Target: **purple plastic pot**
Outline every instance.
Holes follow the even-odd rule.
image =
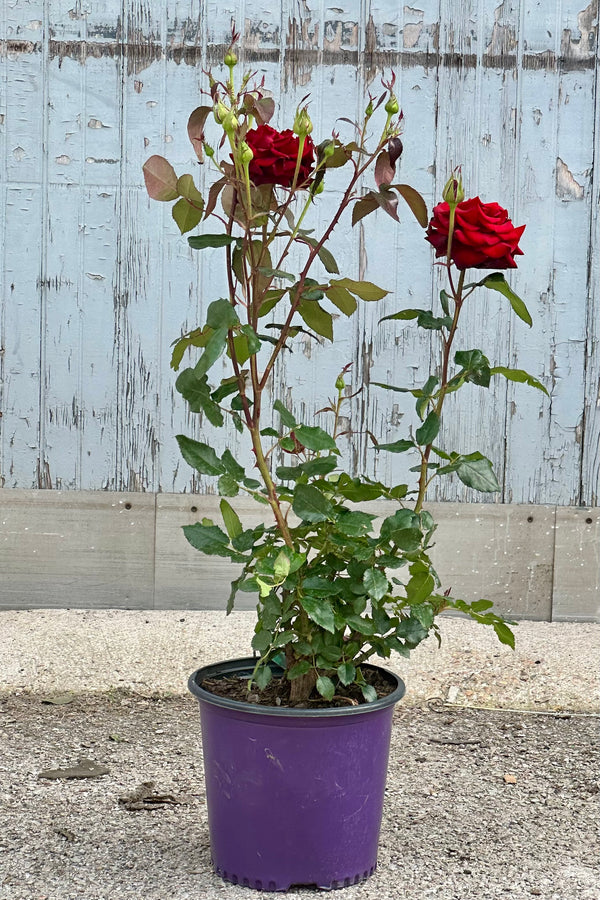
[[[387,697],[356,707],[311,710],[260,706],[221,698],[200,687],[205,678],[222,675],[249,677],[256,661],[248,657],[201,668],[189,678],[189,689],[199,699],[212,860],[216,871],[224,880],[265,891],[285,891],[295,884],[329,890],[356,884],[375,872],[394,704],[404,696],[404,682],[386,670],[379,669],[395,687]]]

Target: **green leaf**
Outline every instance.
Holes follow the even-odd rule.
[[[242,574],[240,577],[231,581],[231,587],[229,596],[227,601],[226,610],[226,615],[229,615],[232,611],[234,607],[235,598],[242,582],[245,576]]]
[[[245,470],[234,458],[229,449],[226,449],[221,458],[221,462],[226,472],[238,481],[244,480]]]
[[[471,609],[477,613],[482,613],[488,610],[494,606],[493,602],[485,599],[481,599],[470,604]]]
[[[339,585],[327,578],[316,575],[311,575],[304,579],[302,585],[303,589],[312,596],[318,598],[325,598],[335,596],[339,594],[341,589]]]
[[[286,408],[280,400],[276,400],[273,405],[274,410],[280,414],[282,424],[288,428],[294,428],[297,424],[296,420],[292,413]]]
[[[193,369],[187,368],[180,373],[175,384],[176,388],[188,403],[192,412],[204,412],[210,422],[217,427],[223,426],[224,420],[221,410],[211,397],[206,374],[199,379]]]
[[[320,248],[318,254],[319,258],[327,272],[331,274],[339,274],[339,269],[335,259],[330,251],[324,246]]]
[[[179,229],[181,234],[185,234],[197,226],[202,219],[203,211],[203,206],[199,208],[190,204],[187,199],[181,198],[174,205],[172,209],[172,216]]]
[[[316,688],[318,692],[325,700],[329,701],[334,697],[335,691],[335,687],[333,681],[326,676],[318,676],[316,683]]]
[[[348,685],[354,682],[356,675],[356,668],[351,662],[345,662],[347,663],[340,664],[337,669],[337,675],[341,683],[347,686]]]
[[[229,548],[229,538],[218,526],[212,525],[208,526],[200,523],[195,524],[183,527],[184,534],[189,543],[196,549],[208,555],[215,555],[227,557],[233,556]]]
[[[364,635],[372,635],[374,632],[374,627],[372,622],[367,619],[363,618],[359,615],[353,614],[347,614],[344,616],[347,625],[350,629]]]
[[[187,437],[183,435],[177,435],[176,438],[181,453],[186,462],[195,469],[202,474],[209,475],[220,475],[225,474],[225,468],[221,461],[217,456],[213,448],[206,444]]]
[[[219,495],[225,497],[236,497],[239,493],[239,486],[237,480],[229,474],[225,474],[219,477],[217,485]]]
[[[289,280],[293,283],[296,279],[296,276],[290,273],[277,269],[266,267],[258,267],[258,272],[262,275],[270,279],[275,277]]]
[[[325,431],[319,427],[301,425],[295,429],[294,433],[298,441],[309,450],[315,451],[328,450],[337,451],[337,446],[335,440]]]
[[[271,668],[267,665],[263,665],[258,668],[255,675],[254,680],[259,690],[264,690],[272,679],[272,673]]]
[[[307,660],[301,660],[290,668],[287,673],[287,679],[292,680],[305,674],[311,669],[311,663]]]
[[[415,439],[420,446],[425,446],[433,442],[439,433],[440,425],[440,418],[436,412],[431,411],[427,416],[424,422],[415,432]]]
[[[242,534],[243,530],[239,517],[227,500],[223,499],[220,502],[220,509],[226,529],[230,539],[233,539]]]
[[[510,647],[514,650],[515,648],[515,638],[514,634],[507,624],[503,622],[495,622],[493,625],[494,630],[500,642]]]
[[[407,600],[412,604],[419,604],[425,602],[431,595],[435,588],[435,579],[428,571],[420,571],[412,576],[406,586]]]
[[[351,316],[355,311],[357,307],[357,302],[354,296],[346,289],[337,285],[332,285],[326,290],[326,294],[329,300],[346,316]]]
[[[476,490],[483,492],[499,492],[501,489],[493,470],[492,463],[484,456],[478,452],[461,457],[461,463],[456,467],[456,472],[460,480],[466,485]]]
[[[321,336],[333,342],[333,320],[331,314],[327,312],[315,301],[303,299],[298,305],[297,311],[308,327]]]
[[[207,373],[212,366],[219,358],[225,350],[227,339],[227,328],[220,328],[212,333],[207,343],[203,354],[194,368],[195,374],[200,377]]]
[[[408,308],[386,316],[380,319],[379,322],[390,320],[409,320],[418,318],[419,315],[425,311],[421,309],[412,308]]]
[[[418,326],[427,330],[441,330],[442,328],[451,329],[453,320],[451,316],[439,317],[434,316],[432,311],[424,310],[419,315],[417,319]]]
[[[260,433],[261,436],[279,438],[279,432],[275,429],[271,427],[268,427],[261,430]]]
[[[335,629],[334,614],[330,601],[324,598],[318,598],[304,594],[300,599],[302,606],[308,615],[310,619],[330,633],[334,633]]]
[[[521,369],[513,369],[502,366],[497,366],[490,369],[490,374],[498,374],[502,375],[509,380],[515,382],[524,383],[541,391],[549,396],[548,392],[544,385],[536,378],[525,371]]]
[[[241,326],[240,331],[246,336],[249,355],[254,355],[261,349],[261,342],[256,333],[251,325],[247,324]]]
[[[371,703],[377,700],[377,693],[375,689],[372,685],[364,684],[361,687],[361,691],[365,700],[369,703]]]
[[[225,298],[221,298],[210,303],[207,310],[206,324],[214,330],[225,328],[229,329],[239,324],[239,319],[236,312],[230,301]]]
[[[272,633],[266,629],[261,628],[259,631],[254,634],[251,643],[252,648],[262,655],[268,650],[272,642]]]
[[[413,442],[409,440],[401,439],[394,442],[376,445],[376,450],[385,450],[394,453],[402,453],[414,448],[415,446]]]
[[[363,582],[368,595],[374,600],[379,601],[385,596],[389,588],[388,578],[379,570],[375,568],[371,568],[366,570],[363,577]]]
[[[506,281],[504,275],[499,272],[494,272],[478,283],[488,288],[499,292],[508,299],[514,312],[524,322],[531,327],[533,323],[530,315],[524,302],[510,287]]]
[[[333,506],[316,487],[309,485],[304,485],[300,484],[295,487],[292,508],[295,514],[301,519],[308,522],[314,523],[326,521],[332,518],[333,510]]]
[[[372,527],[372,523],[376,516],[362,511],[351,511],[344,510],[340,514],[337,520],[337,529],[343,534],[350,537],[359,537],[369,533]]]
[[[317,476],[324,476],[329,474],[338,466],[338,461],[336,455],[331,455],[324,457],[318,457],[301,464],[299,467],[303,473],[310,477]]]
[[[285,580],[289,574],[291,565],[289,555],[282,549],[275,560],[273,566],[273,573],[276,579],[281,582]]]
[[[204,234],[191,237],[188,238],[188,244],[193,249],[216,248],[225,247],[235,243],[236,238],[230,235],[224,234]]]
[[[331,283],[337,285],[348,290],[353,294],[359,297],[365,301],[376,301],[380,300],[390,292],[383,289],[368,281],[358,281],[347,278],[342,278]]]

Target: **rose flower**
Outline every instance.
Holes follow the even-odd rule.
[[[506,210],[496,203],[482,203],[478,196],[461,202],[456,205],[454,229],[452,239],[451,258],[458,269],[463,270],[468,268],[495,269],[516,268],[515,255],[522,255],[523,251],[517,245],[526,226],[514,227]],[[446,201],[435,206],[427,231],[426,238],[434,247],[438,258],[447,255],[448,236],[450,217],[450,207]]]
[[[265,184],[277,184],[287,187],[292,187],[299,148],[299,138],[289,129],[279,132],[265,123],[246,133],[245,138],[254,155],[249,165],[249,177],[256,187]],[[310,176],[314,163],[314,145],[311,137],[306,135],[297,181],[298,185],[304,184]]]

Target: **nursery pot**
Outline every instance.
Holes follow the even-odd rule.
[[[265,891],[282,891],[294,886],[310,886],[328,890],[358,883],[375,872],[394,704],[404,696],[405,684],[388,670],[378,669],[395,688],[389,695],[368,704],[339,708],[305,709],[264,706],[222,698],[201,687],[206,678],[225,675],[247,679],[254,669],[255,659],[243,658],[201,668],[191,675],[188,688],[199,699],[212,861],[217,873],[227,881]],[[283,671],[273,665],[275,675]]]

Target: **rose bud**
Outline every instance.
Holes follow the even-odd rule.
[[[387,114],[390,116],[396,115],[399,111],[399,106],[398,101],[394,93],[392,92],[384,108]]]
[[[313,125],[307,111],[306,107],[297,110],[292,131],[299,136],[305,136],[311,134],[313,129]]]
[[[254,153],[247,143],[245,141],[241,142],[239,147],[240,159],[241,162],[244,167],[248,167],[250,163],[254,157]]]
[[[213,110],[215,120],[218,124],[222,124],[230,111],[220,99],[216,101]]]
[[[448,180],[443,191],[443,200],[451,205],[455,205],[464,201],[465,195],[459,170],[454,171],[458,174],[453,174]]]
[[[226,54],[224,58],[224,63],[227,67],[232,68],[237,64],[237,57],[232,48],[230,47]]]

